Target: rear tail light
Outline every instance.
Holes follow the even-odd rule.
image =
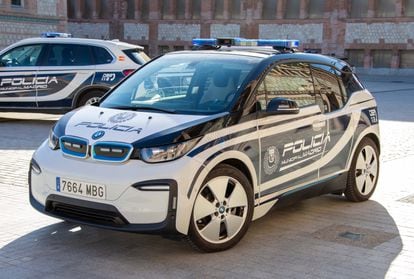
[[[127,70],[123,70],[124,77],[125,76],[127,76],[136,70],[134,69],[125,69]]]

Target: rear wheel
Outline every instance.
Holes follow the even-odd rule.
[[[104,95],[104,92],[100,91],[90,91],[82,96],[78,102],[77,107],[94,104],[94,103],[98,102],[100,98]]]
[[[365,201],[371,197],[376,187],[379,171],[379,155],[378,148],[374,142],[374,141],[369,138],[364,138],[360,143],[355,153],[348,176],[347,186],[344,193],[348,200],[356,202]]]
[[[253,192],[251,184],[244,174],[237,169],[229,165],[223,164],[211,172],[207,177],[197,196],[195,201],[191,219],[188,239],[193,246],[198,249],[205,252],[215,252],[229,249],[239,242],[246,232],[251,221],[253,213]]]

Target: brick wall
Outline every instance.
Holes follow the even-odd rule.
[[[56,0],[22,1],[23,5],[21,6],[12,6],[10,0],[0,0],[0,50],[24,38],[37,37],[44,32],[66,32],[67,26],[66,0]]]
[[[109,26],[110,24],[106,22],[100,23],[78,22],[69,22],[68,25],[68,32],[72,34],[76,37],[85,38],[104,39],[108,39],[110,38],[109,33]]]

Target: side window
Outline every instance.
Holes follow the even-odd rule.
[[[68,44],[51,44],[46,58],[44,64],[46,66],[80,66],[93,65],[93,62],[91,54],[90,47],[89,46]]]
[[[13,49],[9,51],[0,57],[0,61],[1,65],[0,66],[15,67],[36,66],[41,52],[43,47],[40,43],[39,45],[30,45],[20,46]]]
[[[309,65],[305,63],[289,63],[285,64],[281,64],[274,67],[266,76],[260,85],[257,92],[257,102],[258,110],[266,110],[268,102],[272,99],[278,97],[289,99],[295,101],[299,107],[304,107],[316,104],[314,89]]]
[[[341,78],[342,82],[345,87],[347,95],[348,99],[352,93],[358,91],[363,90],[364,88],[355,75],[349,67],[344,67],[346,68],[342,69]]]
[[[114,59],[112,55],[105,49],[101,47],[93,46],[91,47],[94,55],[95,60],[95,64],[111,64]]]
[[[317,64],[312,64],[311,66],[315,89],[317,103],[320,107],[323,113],[334,111],[342,108],[346,101],[346,96],[340,86],[341,85],[338,78],[339,72],[335,69],[329,66]]]

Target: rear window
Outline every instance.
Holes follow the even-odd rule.
[[[151,59],[140,49],[128,49],[122,51],[132,60],[136,63],[140,65],[142,65]]]
[[[93,52],[96,64],[108,64],[112,63],[114,59],[112,55],[105,49],[101,47],[93,46],[91,47]]]

